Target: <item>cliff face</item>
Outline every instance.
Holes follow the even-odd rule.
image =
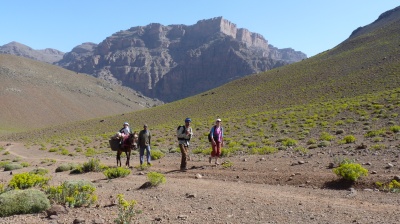
[[[207,20],[202,20],[191,26],[181,25],[173,25],[165,26],[155,23],[144,26],[135,27],[115,33],[97,45],[92,43],[85,43],[76,47],[72,51],[65,54],[63,59],[56,64],[68,69],[89,74],[130,87],[141,92],[147,96],[160,99],[167,102],[180,99],[200,93],[228,82],[234,79],[258,72],[264,71],[307,58],[304,53],[288,49],[281,50],[269,45],[262,35],[254,33],[242,28],[238,29],[235,24],[220,17]]]

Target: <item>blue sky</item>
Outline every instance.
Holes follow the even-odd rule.
[[[138,26],[144,26],[150,23],[159,23],[163,25],[179,24],[192,25],[203,19],[208,19],[221,16],[235,24],[240,28],[245,28],[252,32],[261,34],[271,44],[278,48],[291,48],[306,53],[309,57],[334,47],[349,37],[352,31],[361,26],[368,25],[374,21],[384,12],[400,5],[398,1],[392,0],[337,0],[333,1],[313,0],[200,0],[194,1],[172,0],[48,0],[0,0],[1,5],[0,16],[0,46],[15,41],[29,46],[35,49],[53,48],[67,53],[80,43],[89,42],[99,43],[107,37],[116,32]]]

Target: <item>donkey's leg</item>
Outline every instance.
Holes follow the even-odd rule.
[[[121,166],[121,157],[120,156],[122,152],[121,151],[117,151],[117,155],[116,158],[117,162],[117,166]]]
[[[129,169],[130,167],[130,162],[131,150],[130,149],[126,152],[127,154],[127,164],[126,164]]]

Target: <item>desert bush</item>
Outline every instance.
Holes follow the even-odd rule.
[[[85,162],[82,166],[82,171],[86,173],[87,172],[101,172],[104,168],[100,163],[100,161],[101,160],[92,158],[87,162]]]
[[[397,133],[400,132],[400,126],[396,125],[395,126],[391,126],[390,129],[390,131],[395,132],[393,133]]]
[[[319,140],[324,141],[331,141],[335,139],[335,137],[326,132],[322,132],[320,136]]]
[[[287,138],[283,140],[282,143],[283,145],[289,147],[289,146],[293,146],[297,145],[297,141],[293,139],[289,138]]]
[[[344,130],[342,129],[338,129],[338,131],[337,129],[335,133],[337,134],[337,135],[345,133],[344,132]]]
[[[155,187],[166,182],[166,179],[164,175],[160,173],[156,172],[149,172],[147,175],[147,177],[149,181],[150,182],[152,187]]]
[[[348,143],[353,143],[357,140],[356,139],[353,135],[348,135],[346,136],[345,136],[343,140],[345,142],[343,143],[350,144]]]
[[[91,157],[95,155],[96,155],[96,150],[93,148],[87,148],[85,154],[86,157]]]
[[[328,141],[322,141],[320,142],[319,142],[317,146],[321,148],[323,147],[327,147],[330,146],[331,143]]]
[[[346,164],[342,164],[338,167],[334,169],[333,170],[334,173],[344,179],[347,180],[355,182],[356,181],[362,176],[367,176],[368,174],[368,170],[364,168],[359,164],[355,163],[344,163]]]
[[[308,149],[313,149],[318,148],[318,144],[312,144],[308,146]]]
[[[72,170],[76,168],[77,166],[77,164],[69,163],[66,163],[62,164],[56,168],[55,172],[63,172]]]
[[[365,135],[365,137],[369,138],[379,136],[385,136],[385,130],[383,129],[379,129],[381,130],[377,130],[373,131],[375,130],[368,131]]]
[[[394,180],[390,181],[392,182],[386,183],[376,182],[375,184],[378,188],[379,190],[389,192],[396,193],[400,193],[400,183],[398,181]]]
[[[108,179],[112,179],[121,177],[125,177],[127,176],[131,173],[129,169],[121,167],[116,167],[118,168],[112,168],[106,169],[103,173]]]
[[[225,161],[221,164],[223,168],[228,168],[233,166],[233,162],[232,162],[228,160]]]
[[[22,162],[20,163],[22,167],[28,167],[31,165],[27,162]]]
[[[44,176],[44,175],[48,174],[49,171],[46,169],[41,167],[37,167],[39,168],[36,168],[28,173],[33,174],[35,174]]]
[[[338,157],[334,157],[333,162],[335,164],[338,166],[340,166],[344,164],[350,164],[356,162],[352,159],[350,159],[345,157],[337,156]]]
[[[153,160],[157,160],[162,158],[166,155],[159,150],[154,150],[152,151],[151,152],[151,159]]]
[[[143,164],[135,166],[134,168],[138,170],[138,171],[142,171],[146,170],[150,167],[152,166],[147,164],[148,163],[143,163]]]
[[[51,148],[47,151],[52,152],[57,152],[58,150],[59,149],[52,147],[54,148]]]
[[[250,154],[255,154],[262,155],[275,153],[279,150],[277,148],[269,146],[263,146],[265,147],[256,148],[252,148],[250,152],[252,153]]]
[[[8,189],[6,189],[4,184],[2,183],[0,183],[0,194],[2,194]]]
[[[373,150],[382,150],[386,148],[387,147],[383,144],[376,144],[372,145],[370,149]]]
[[[10,179],[9,187],[12,189],[25,189],[30,188],[36,186],[42,186],[46,184],[47,184],[50,179],[50,177],[46,177],[42,175],[35,174],[29,173],[22,173],[18,174],[15,174],[11,180]]]
[[[69,207],[77,207],[88,206],[92,204],[97,201],[97,196],[95,193],[96,189],[91,182],[85,181],[65,181],[62,185],[58,186],[53,186],[49,187],[45,190],[49,197],[49,199],[53,200],[57,203],[65,205]]]
[[[318,142],[314,139],[310,139],[307,141],[307,145],[315,144]]]
[[[307,154],[309,152],[307,148],[301,147],[300,146],[293,149],[295,152],[303,153],[301,154]]]
[[[0,217],[4,217],[21,214],[26,214],[39,213],[45,210],[50,208],[50,202],[45,193],[36,189],[28,189],[24,190],[14,190],[8,191],[0,195]]]
[[[1,161],[0,164],[0,168],[4,168],[5,166],[6,165],[12,162],[8,161]]]
[[[9,171],[23,168],[23,166],[21,164],[17,163],[9,163],[4,166],[4,171]]]
[[[135,211],[134,207],[136,203],[136,201],[135,200],[127,201],[124,199],[124,195],[123,194],[119,194],[117,195],[118,203],[118,217],[113,221],[117,224],[126,224],[131,223],[132,218],[137,214],[139,214],[142,212],[140,211]]]

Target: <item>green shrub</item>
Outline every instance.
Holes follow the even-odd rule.
[[[348,135],[343,138],[345,139],[343,139],[346,144],[353,143],[357,140],[356,139],[353,135]]]
[[[112,179],[121,177],[125,177],[129,175],[131,173],[129,169],[120,167],[116,167],[118,168],[112,168],[106,169],[103,173],[108,179]]]
[[[339,176],[346,180],[353,181],[353,182],[358,180],[361,176],[367,176],[368,174],[368,170],[364,168],[359,164],[355,163],[344,163],[346,164],[342,164],[338,167],[334,169],[333,170],[334,173]]]
[[[150,182],[152,187],[155,187],[166,182],[166,179],[164,175],[160,173],[154,172],[149,172],[147,175],[147,177],[149,181]]]
[[[0,184],[0,194],[3,194],[6,190],[5,185],[1,183]]]
[[[279,150],[277,148],[269,146],[263,146],[265,147],[257,148],[252,148],[250,152],[252,153],[250,154],[255,154],[262,155],[275,153]]]
[[[228,160],[227,160],[223,162],[222,165],[223,168],[228,168],[233,166],[233,162],[232,162]]]
[[[340,166],[344,164],[350,164],[356,162],[352,159],[350,159],[345,157],[337,156],[339,157],[335,157],[334,160],[334,164],[337,164],[335,165]]]
[[[36,189],[29,189],[25,190],[14,190],[8,191],[0,195],[0,217],[4,217],[21,214],[26,214],[39,213],[46,210],[50,208],[50,202],[45,193]]]
[[[139,171],[147,170],[150,166],[151,168],[151,165],[146,164],[148,163],[145,163],[141,164],[140,166],[140,164],[134,167],[136,169]]]
[[[101,172],[103,169],[102,164],[101,166],[100,161],[101,160],[92,158],[87,162],[85,162],[82,166],[82,170],[84,173],[89,172]]]
[[[20,163],[22,167],[28,167],[31,165],[27,162],[22,162]]]
[[[134,214],[139,214],[142,212],[140,211],[135,211],[134,208],[136,201],[134,200],[130,201],[126,201],[123,194],[119,194],[117,195],[118,203],[118,217],[113,221],[117,224],[126,224],[131,223],[132,218],[136,215]]]
[[[308,146],[308,149],[313,149],[318,148],[318,145],[316,144],[312,144]]]
[[[289,146],[293,146],[297,145],[297,141],[293,139],[289,138],[287,138],[283,140],[282,143],[283,145],[289,147]]]
[[[297,147],[293,149],[295,152],[299,152],[303,154],[307,154],[309,152],[307,148],[301,147]]]
[[[392,182],[386,183],[376,182],[375,185],[380,189],[378,190],[389,192],[396,193],[400,193],[400,183],[398,181],[394,180],[390,181]]]
[[[373,150],[382,150],[386,148],[386,145],[382,144],[374,144],[376,145],[372,145],[370,149]]]
[[[320,147],[321,148],[330,146],[331,143],[328,141],[322,141],[318,143],[318,147]]]
[[[31,174],[35,174],[44,176],[44,175],[48,174],[49,171],[47,169],[40,167],[38,168],[37,168],[29,172]]]
[[[326,132],[322,132],[320,136],[320,140],[323,141],[330,141],[334,140],[335,137]]]
[[[395,132],[393,133],[397,133],[400,132],[400,126],[396,125],[395,126],[391,126],[390,129],[390,131]]]
[[[385,136],[386,134],[385,135],[385,130],[383,129],[378,130],[372,131],[374,130],[370,131],[368,131],[365,135],[365,137],[371,138],[372,137],[381,136]]]
[[[78,166],[76,164],[70,163],[65,163],[63,164],[62,164],[58,167],[56,168],[55,172],[60,172],[69,171],[74,169]]]
[[[21,164],[17,163],[9,163],[4,166],[4,171],[9,171],[23,168],[23,166]]]
[[[46,184],[47,184],[50,179],[50,177],[45,177],[41,175],[30,173],[21,173],[19,174],[15,174],[11,180],[10,179],[9,187],[12,189],[25,189],[30,188],[36,186],[42,186]]]
[[[9,161],[1,161],[0,164],[0,168],[4,168],[7,164],[12,163]]]
[[[151,158],[152,160],[156,160],[160,159],[165,156],[165,154],[158,150],[154,150],[152,151],[151,152]]]
[[[85,154],[85,156],[90,157],[94,156],[96,154],[96,150],[93,148],[87,148]]]
[[[91,182],[85,181],[65,181],[62,185],[58,186],[53,186],[46,188],[46,192],[51,200],[53,200],[57,203],[65,205],[69,207],[77,207],[88,206],[92,204],[97,201],[97,196],[95,193],[96,189]]]

